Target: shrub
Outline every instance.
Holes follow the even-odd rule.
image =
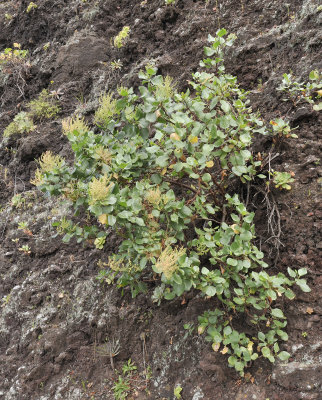
[[[67,135],[71,134],[78,135],[76,134],[82,135],[89,130],[89,128],[86,123],[84,119],[78,116],[75,116],[77,117],[64,119],[62,122],[62,130],[65,135]]]
[[[289,299],[296,297],[291,289],[295,283],[304,291],[310,290],[302,276],[306,274],[306,269],[288,270],[289,277],[281,273],[270,275],[264,270],[269,267],[263,260],[264,255],[255,245],[254,213],[248,211],[234,190],[241,182],[246,183],[263,178],[262,161],[251,153],[251,147],[254,135],[261,134],[276,136],[250,108],[246,93],[238,87],[236,77],[226,73],[223,61],[224,47],[232,45],[235,36],[231,35],[225,39],[226,31],[222,28],[215,37],[209,35],[210,46],[205,48],[206,59],[200,62],[201,70],[193,74],[190,84],[193,92],[177,93],[169,78],[156,75],[156,68],[150,65],[138,76],[143,80],[137,96],[132,89],[121,87],[113,98],[112,94],[102,97],[94,119],[100,130],[65,131],[75,154],[74,166],[70,167],[64,164],[57,168],[42,171],[38,185],[41,190],[52,195],[64,195],[72,199],[76,213],[86,212],[96,219],[97,223],[78,225],[66,224],[64,241],[76,236],[78,241],[95,234],[97,248],[102,248],[112,226],[123,240],[107,263],[101,262],[100,279],[122,288],[130,287],[133,296],[148,289],[145,281],[155,281],[153,300],[159,303],[163,298],[171,300],[193,289],[199,290],[202,296],[213,300],[213,309],[199,317],[198,334],[204,334],[214,350],[229,355],[228,363],[243,375],[245,367],[258,357],[264,357],[273,362],[276,357],[285,360],[291,355],[279,349],[278,340],[287,340],[286,319],[281,309],[273,305],[278,296],[284,295]],[[236,330],[236,320],[242,313],[247,324],[253,326],[253,336]],[[280,130],[290,132],[285,120]]]
[[[48,151],[43,154],[42,155],[38,161],[39,167],[36,171],[35,174],[35,178],[30,182],[33,184],[38,186],[42,184],[44,181],[45,175],[50,173],[54,173],[64,166],[65,164],[64,160],[59,156],[58,155],[54,155],[49,151]]]
[[[28,113],[24,112],[20,112],[20,113],[16,115],[14,119],[5,129],[3,135],[4,137],[8,137],[15,134],[21,134],[28,133],[35,129],[35,127],[32,120],[28,114]]]
[[[109,124],[110,120],[119,112],[116,106],[117,102],[114,98],[113,100],[113,95],[111,94],[107,94],[100,97],[100,105],[95,114],[94,122],[100,127],[104,128],[105,124]]]
[[[24,63],[28,55],[28,50],[21,50],[21,45],[17,43],[14,43],[13,46],[15,48],[7,48],[2,52],[0,54],[0,66],[3,67],[10,67],[10,66],[19,64]]]
[[[128,38],[130,31],[130,27],[128,26],[124,26],[117,36],[114,37],[113,41],[114,47],[118,48],[118,49],[124,46],[125,43]]]
[[[307,83],[301,82],[297,82],[294,77],[292,73],[287,74],[283,74],[283,79],[277,90],[287,93],[287,98],[284,98],[283,101],[291,100],[294,106],[296,106],[302,102],[310,103],[315,111],[322,111],[322,102],[316,103],[315,102],[316,99],[322,99],[322,74],[317,70],[312,70],[309,75],[309,79]]]
[[[30,115],[40,120],[46,119],[50,119],[56,116],[60,112],[60,108],[54,98],[50,95],[46,89],[45,89],[39,94],[38,98],[30,102],[28,105]]]

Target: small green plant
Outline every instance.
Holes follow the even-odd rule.
[[[11,199],[11,205],[16,208],[20,208],[25,205],[26,200],[25,199],[22,195],[23,194],[15,194]]]
[[[130,27],[128,26],[124,26],[117,36],[114,37],[113,41],[114,47],[119,48],[123,47],[128,39],[130,31]]]
[[[295,128],[291,129],[288,122],[281,118],[278,118],[278,119],[270,121],[270,123],[273,129],[272,133],[274,137],[272,138],[274,139],[277,137],[278,140],[282,140],[280,139],[284,137],[287,138],[295,138],[299,137],[295,134],[290,132],[298,128]]]
[[[12,65],[20,64],[24,62],[28,55],[28,50],[21,50],[21,46],[18,42],[13,44],[13,49],[11,48],[7,48],[2,52],[0,54],[0,67],[6,66],[10,67]]]
[[[32,2],[31,1],[27,7],[26,12],[29,13],[33,10],[37,9],[38,7],[38,5],[36,3]]]
[[[60,108],[57,104],[57,102],[48,92],[45,88],[39,95],[37,99],[33,100],[28,104],[29,112],[31,116],[40,120],[46,119],[50,119],[56,116],[60,112]]]
[[[136,371],[137,369],[137,368],[131,360],[131,358],[130,358],[127,363],[125,363],[122,367],[122,371],[123,375],[131,375],[133,371]]]
[[[189,91],[178,93],[170,78],[157,75],[157,68],[150,64],[138,75],[142,82],[137,95],[132,88],[119,87],[116,93],[102,96],[94,118],[95,131],[83,126],[81,131],[66,128],[66,134],[75,156],[73,165],[69,166],[63,162],[60,166],[42,170],[36,182],[40,190],[51,195],[68,196],[79,219],[76,235],[75,225],[66,226],[65,238],[89,239],[90,232],[99,243],[113,228],[121,241],[114,254],[98,264],[101,270],[98,279],[125,290],[129,287],[133,297],[148,290],[146,282],[155,282],[153,301],[159,304],[163,299],[172,300],[196,289],[206,301],[213,300],[213,308],[199,317],[198,333],[211,343],[212,349],[227,355],[229,364],[243,376],[245,368],[260,356],[274,362],[276,358],[286,360],[290,355],[279,348],[279,342],[287,339],[286,327],[287,321],[282,309],[276,307],[275,302],[282,294],[291,301],[295,296],[291,286],[296,285],[306,292],[311,291],[302,276],[306,274],[306,269],[288,270],[288,276],[280,272],[268,274],[269,266],[263,259],[264,255],[255,244],[254,212],[249,211],[236,192],[240,186],[261,180],[265,164],[251,151],[255,135],[268,135],[277,141],[291,137],[288,122],[282,119],[276,122],[278,131],[271,130],[259,116],[252,112],[247,95],[237,84],[237,78],[226,72],[223,60],[225,47],[233,45],[235,35],[226,36],[226,30],[221,28],[214,37],[209,35],[210,45],[204,48],[206,58],[200,62],[200,70],[193,73]],[[236,330],[242,315],[253,329],[246,332]]]
[[[7,295],[2,298],[2,302],[1,307],[4,307],[9,304],[11,296],[11,294],[9,294]]]
[[[26,221],[22,221],[18,223],[18,229],[20,230],[24,230],[28,229],[28,223]]]
[[[167,5],[171,5],[176,3],[174,2],[177,0],[165,0],[165,4]]]
[[[112,389],[115,397],[115,400],[122,400],[126,399],[129,393],[131,388],[130,387],[129,380],[126,378],[121,377],[123,376],[119,376]]]
[[[294,174],[287,172],[282,172],[274,171],[270,174],[273,176],[273,181],[276,188],[282,189],[291,190],[291,186],[290,183],[292,183],[296,180],[292,177]]]
[[[308,334],[306,331],[303,331],[301,334],[303,338],[307,338]]]
[[[183,389],[182,388],[182,387],[178,385],[178,387],[177,385],[174,389],[174,395],[176,399],[182,399],[181,393]]]
[[[43,50],[46,51],[48,50],[51,44],[50,42],[46,42],[43,46]]]
[[[309,80],[307,83],[301,82],[297,82],[294,77],[292,73],[282,75],[284,76],[281,83],[277,90],[287,93],[287,97],[282,100],[284,101],[291,100],[294,106],[296,106],[302,102],[306,102],[312,104],[314,111],[322,111],[322,102],[316,103],[314,102],[322,98],[322,74],[317,70],[312,70],[309,75]]]
[[[13,19],[13,15],[9,13],[5,13],[5,18],[7,21],[11,21]]]
[[[111,339],[113,340],[108,341],[102,345],[96,347],[95,352],[101,356],[108,356],[110,360],[112,370],[114,371],[114,358],[119,354],[120,350],[120,345],[119,340]]]
[[[53,155],[50,151],[46,151],[48,152],[43,153],[41,157],[36,161],[39,165],[35,173],[35,178],[29,182],[37,186],[41,184],[46,175],[47,174],[56,170],[58,170],[64,166],[65,165],[65,161],[61,157],[57,155]]]
[[[35,126],[30,115],[28,113],[24,112],[20,112],[20,113],[16,115],[14,119],[5,129],[3,133],[3,137],[9,137],[16,134],[21,134],[28,133],[32,132],[35,128]]]
[[[104,235],[100,236],[102,237],[97,237],[94,242],[95,247],[98,249],[103,249],[106,239],[106,236]]]
[[[120,59],[116,60],[110,62],[110,66],[112,70],[112,71],[121,70],[123,66],[123,64]]]
[[[22,245],[18,250],[22,252],[26,255],[30,255],[31,253],[30,247],[27,245]]]

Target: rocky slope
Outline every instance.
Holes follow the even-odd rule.
[[[322,382],[321,299],[322,281],[319,255],[322,245],[320,236],[322,208],[319,200],[322,170],[320,164],[321,114],[305,103],[299,107],[286,106],[276,88],[290,68],[299,80],[306,80],[311,69],[321,70],[322,14],[318,0],[295,0],[289,3],[279,0],[177,0],[174,5],[166,6],[163,0],[134,1],[74,0],[40,0],[27,12],[29,1],[0,1],[0,52],[16,43],[29,50],[30,62],[17,70],[0,70],[0,135],[19,112],[46,87],[55,96],[62,111],[54,119],[39,121],[32,133],[2,138],[0,146],[0,398],[6,400],[42,399],[115,399],[113,388],[118,377],[114,374],[107,346],[119,344],[119,352],[113,359],[114,367],[120,369],[130,358],[138,368],[130,382],[129,399],[173,399],[174,387],[181,386],[183,400],[222,399],[294,400],[322,398]],[[267,209],[265,202],[256,201],[256,226],[273,272],[302,267],[308,268],[308,282],[312,290],[309,294],[297,293],[297,299],[280,304],[288,318],[289,340],[284,348],[292,354],[288,365],[260,360],[249,369],[249,379],[241,380],[228,365],[225,356],[215,353],[203,339],[183,328],[183,324],[193,322],[207,307],[206,301],[192,293],[182,302],[178,300],[156,305],[147,294],[132,300],[130,294],[102,284],[97,279],[97,261],[114,249],[116,238],[111,235],[102,253],[90,243],[84,245],[62,244],[51,223],[70,213],[68,205],[41,195],[30,182],[36,168],[35,161],[46,149],[70,158],[71,152],[61,129],[61,120],[69,115],[81,114],[90,121],[101,93],[114,89],[120,84],[138,86],[137,72],[148,62],[154,61],[162,74],[172,76],[180,89],[185,89],[192,72],[196,70],[209,34],[223,26],[238,37],[226,60],[227,69],[237,77],[242,87],[249,90],[253,106],[268,118],[286,115],[297,129],[298,139],[287,142],[273,162],[276,168],[295,172],[295,182],[290,192],[276,191],[275,196],[281,222],[282,235],[279,256],[268,240]],[[117,50],[111,40],[126,24],[132,28],[127,45]],[[257,143],[259,152],[266,143]]]

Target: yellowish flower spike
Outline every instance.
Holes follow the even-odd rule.
[[[89,190],[90,204],[94,204],[99,201],[106,199],[109,194],[112,187],[113,187],[113,183],[109,183],[111,178],[106,175],[105,175],[97,179],[98,178],[93,178],[93,179],[89,185]]]
[[[78,135],[82,135],[86,132],[90,130],[86,123],[84,119],[78,116],[77,117],[71,118],[67,118],[62,121],[62,127],[63,133],[67,136],[68,134],[72,134],[77,132],[77,137]]]
[[[50,151],[46,151],[46,152],[42,154],[38,161],[39,167],[36,171],[35,174],[35,178],[29,182],[37,186],[41,185],[43,183],[44,173],[53,171],[54,169],[58,169],[62,167],[64,163],[64,159],[58,155],[53,155]]]
[[[179,269],[178,260],[180,257],[186,253],[186,249],[182,248],[173,249],[171,246],[167,246],[161,253],[155,265],[155,268],[158,273],[164,273],[164,274],[167,279],[171,279],[172,276],[175,271]]]
[[[108,149],[103,147],[104,146],[98,146],[95,150],[95,158],[96,158],[105,164],[110,164],[111,160],[111,154]]]
[[[161,192],[158,186],[157,188],[153,189],[151,189],[146,193],[145,198],[149,203],[156,206],[160,203],[162,198],[161,197]]]
[[[100,106],[99,107],[95,113],[94,122],[95,124],[99,126],[103,126],[109,123],[112,118],[116,115],[120,113],[119,112],[117,108],[117,101],[113,98],[112,94],[106,94],[101,97],[99,101]]]

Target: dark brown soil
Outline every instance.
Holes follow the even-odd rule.
[[[56,92],[62,110],[56,120],[37,123],[37,129],[30,134],[2,141],[0,147],[0,400],[115,399],[112,388],[118,378],[113,371],[109,357],[103,352],[106,343],[119,341],[120,351],[114,359],[114,367],[120,370],[130,357],[138,369],[132,378],[129,399],[174,399],[173,388],[181,385],[183,400],[229,400],[233,399],[282,400],[322,399],[322,343],[321,339],[322,287],[320,255],[322,247],[321,230],[322,208],[320,198],[322,169],[320,163],[322,115],[306,105],[296,108],[282,102],[280,93],[276,91],[282,75],[290,70],[301,80],[305,80],[312,69],[322,69],[321,49],[322,11],[318,11],[319,0],[293,0],[287,4],[281,0],[178,0],[175,5],[166,6],[163,0],[134,1],[74,0],[37,0],[37,7],[27,14],[28,1],[0,1],[0,52],[15,42],[29,50],[31,65],[20,75],[0,76],[0,136],[16,114],[45,87]],[[63,244],[55,235],[51,223],[68,212],[67,207],[40,195],[29,182],[36,168],[35,159],[48,149],[69,158],[71,152],[61,132],[61,119],[76,112],[90,119],[100,94],[123,84],[138,87],[137,72],[149,61],[154,61],[162,74],[172,76],[179,89],[185,89],[193,71],[197,69],[208,34],[214,34],[220,26],[239,36],[226,59],[227,70],[237,76],[241,86],[249,91],[253,106],[268,118],[288,116],[299,137],[284,143],[273,163],[275,169],[293,171],[296,178],[291,191],[272,191],[281,217],[281,243],[278,254],[267,230],[267,206],[260,194],[253,197],[258,238],[274,273],[291,268],[307,267],[311,293],[305,294],[299,291],[294,301],[284,301],[280,304],[288,318],[289,342],[283,347],[293,355],[287,365],[258,360],[249,370],[249,380],[243,380],[228,366],[226,357],[213,352],[207,342],[182,328],[185,323],[196,323],[197,317],[211,305],[192,292],[186,298],[155,305],[147,293],[133,300],[126,289],[123,294],[115,288],[103,285],[96,278],[98,272],[97,261],[114,249],[117,240],[112,233],[103,253],[91,245]],[[130,39],[124,47],[116,50],[110,41],[126,24],[131,27]],[[12,205],[11,198],[20,192],[26,200],[17,206]],[[122,70],[114,70],[109,66],[112,60],[121,60]],[[264,151],[269,142],[262,140],[255,145],[257,151]],[[18,230],[20,221],[28,222],[28,231]],[[30,255],[20,250],[23,245],[29,245]]]

